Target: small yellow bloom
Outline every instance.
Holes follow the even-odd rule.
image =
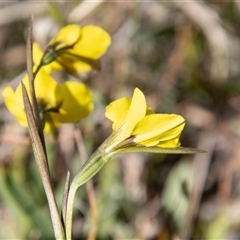
[[[36,65],[49,65],[49,70],[53,71],[63,68],[70,73],[76,75],[77,72],[88,72],[94,68],[98,69],[100,66],[98,60],[107,50],[111,42],[111,38],[107,32],[101,28],[97,26],[92,25],[88,25],[81,28],[79,25],[75,24],[64,26],[58,33],[50,42],[44,54],[42,53],[40,48],[35,44],[33,51],[33,58]]]
[[[105,116],[113,122],[112,126],[113,132],[102,144],[90,158],[81,168],[73,180],[72,188],[76,189],[95,175],[106,163],[119,154],[131,152],[145,152],[167,154],[165,153],[174,154],[191,154],[204,152],[196,149],[186,148],[180,147],[179,139],[185,124],[185,120],[182,116],[174,114],[155,114],[147,104],[143,93],[136,87],[132,98],[121,98],[109,104],[106,108]]]
[[[84,84],[76,82],[68,81],[61,85],[60,85],[48,74],[42,69],[41,69],[36,76],[34,83],[37,100],[40,108],[40,112],[43,114],[45,127],[44,130],[45,132],[49,132],[53,126],[56,127],[63,123],[75,123],[86,117],[93,109],[93,104],[91,91],[87,88]],[[9,86],[4,89],[2,93],[6,105],[9,110],[16,118],[23,127],[28,125],[23,103],[22,88],[21,84],[14,90]],[[25,85],[29,94],[28,76],[26,74],[23,79],[23,82]]]
[[[179,138],[185,124],[185,120],[182,116],[174,114],[154,114],[148,106],[147,106],[145,98],[142,92],[136,87],[132,99],[128,98],[122,98],[113,102],[106,107],[106,117],[113,122],[112,129],[113,127],[113,132],[107,141],[104,145],[104,151],[107,152],[115,151],[119,148],[128,146],[139,146],[165,148],[178,148],[180,145]]]

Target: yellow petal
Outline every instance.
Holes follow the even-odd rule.
[[[131,104],[125,118],[122,120],[122,124],[121,121],[118,126],[115,127],[119,128],[123,127],[126,132],[127,135],[131,134],[132,131],[137,123],[143,119],[146,113],[147,106],[146,103],[145,97],[141,91],[137,88],[135,88],[132,99]]]
[[[162,141],[159,142],[159,139],[155,138],[156,139],[152,139],[139,143],[140,144],[143,146],[148,147],[153,147],[153,146],[161,148],[176,148],[180,146],[180,144],[179,137],[180,139],[180,134],[178,135],[174,138],[170,140]]]
[[[147,146],[153,146],[157,145],[161,142],[163,143],[167,141],[170,141],[178,137],[183,129],[185,124],[185,121],[183,117],[179,115],[171,114],[150,114],[152,115],[147,115],[144,119],[137,124],[132,133],[135,137],[133,142]],[[176,142],[175,147],[178,141],[177,138],[175,142]]]
[[[126,97],[122,98],[121,98],[110,103],[106,108],[105,116],[110,120],[113,122],[112,129],[115,130],[116,130],[119,125],[120,121],[121,123],[123,119],[126,115],[129,109],[131,103],[131,99]]]
[[[46,121],[44,125],[44,132],[47,133],[51,132],[52,128],[52,126],[50,122]]]
[[[40,69],[40,70],[36,76],[34,83],[36,95],[38,102],[40,106],[43,111],[48,111],[49,109],[58,108],[61,103],[63,100],[62,91],[61,87],[47,72],[42,69]],[[27,89],[28,94],[29,94],[29,90],[28,77],[26,74],[23,79],[23,83],[24,83]]]
[[[111,43],[111,38],[107,32],[101,28],[97,26],[91,25],[86,25],[88,26],[84,26],[81,30],[81,37],[80,37],[78,42],[74,45],[73,49],[66,50],[70,53],[93,59],[97,59],[98,58],[105,53],[107,49]]]
[[[179,135],[174,138],[170,140],[161,142],[160,142],[156,145],[161,148],[176,148],[180,146],[180,142],[179,141],[180,135]]]
[[[78,72],[88,72],[92,70],[92,68],[89,64],[82,62],[78,60],[77,60],[62,56],[60,56],[57,59],[57,63],[58,61],[59,65],[63,66],[64,69],[71,74],[75,75]],[[50,65],[53,63],[54,63],[53,61]]]
[[[16,94],[11,87],[7,86],[9,87],[4,88],[3,92],[2,93],[5,103],[6,106],[11,113],[15,116],[19,123],[23,126],[27,126],[27,119],[25,114],[23,102],[22,97],[21,93],[18,89],[18,93]]]
[[[54,132],[55,131],[57,127],[59,127],[61,123],[58,122],[53,120],[51,114],[51,112],[49,112],[45,114],[44,117],[43,121],[44,123],[44,132],[47,133],[52,132],[50,131]]]
[[[54,122],[65,123],[69,122],[74,123],[78,122],[82,119],[86,117],[92,111],[93,107],[92,93],[91,92],[84,84],[77,82],[70,81],[66,81],[62,86],[63,102],[60,109],[59,108],[59,113],[50,113]]]
[[[33,61],[35,65],[39,65],[43,56],[43,52],[40,47],[36,42],[34,42],[32,48],[33,46]]]
[[[48,109],[59,107],[59,106],[63,100],[62,91],[61,86],[48,74],[43,70],[41,68],[35,79],[35,86],[36,96],[40,104],[44,110],[45,111],[50,110]]]
[[[125,110],[127,111],[125,115],[125,116],[122,117],[122,119],[114,123],[114,129],[116,129],[117,130],[113,132],[111,141],[110,146],[107,150],[108,151],[109,151],[114,148],[120,143],[124,141],[126,139],[131,136],[131,133],[137,123],[143,119],[146,113],[146,103],[145,98],[142,92],[137,88],[135,88],[132,99],[130,105],[128,109],[125,107],[127,107],[126,102],[123,108],[121,114],[122,115],[123,115]],[[115,107],[115,113],[117,117],[119,109],[118,111]],[[121,110],[121,105],[120,108]]]
[[[75,24],[70,24],[72,25],[68,25],[62,28],[54,38],[50,41],[49,46],[50,47],[54,47],[52,48],[56,51],[60,50],[64,48],[73,46],[79,39],[81,35],[81,29],[79,25]]]

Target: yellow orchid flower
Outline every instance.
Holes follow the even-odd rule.
[[[43,114],[44,126],[44,131],[49,132],[53,127],[57,127],[62,123],[75,123],[86,117],[93,109],[93,104],[91,91],[83,84],[78,82],[68,81],[61,85],[56,82],[53,78],[42,69],[41,69],[36,76],[34,84],[35,84],[35,88],[37,100],[40,108],[40,112]],[[14,90],[9,86],[4,89],[2,93],[5,101],[5,104],[10,112],[14,115],[21,125],[26,127],[28,125],[23,103],[22,88],[21,84]],[[22,81],[26,87],[29,95],[28,75],[25,75]]]
[[[147,105],[143,93],[136,87],[132,99],[128,98],[122,98],[111,103],[106,109],[106,117],[113,122],[112,129],[113,127],[113,132],[103,149],[106,152],[115,151],[119,148],[127,146],[125,145],[136,146],[166,148],[176,148],[180,146],[179,138],[185,124],[185,120],[182,116],[174,114],[154,114]]]
[[[110,160],[115,156],[122,153],[135,152],[169,153],[190,154],[203,152],[195,149],[185,148],[180,147],[179,139],[185,124],[185,120],[182,116],[174,114],[155,114],[147,104],[143,93],[136,87],[132,98],[121,98],[109,104],[106,108],[106,117],[113,122],[112,126],[113,132],[82,166],[77,174],[74,178],[69,191],[67,206],[66,227],[66,237],[71,239],[72,219],[72,212],[75,194],[78,188],[90,179]]]
[[[132,98],[121,98],[109,104],[106,108],[105,116],[113,122],[112,126],[113,132],[102,144],[86,163],[83,165],[74,179],[74,185],[79,187],[98,172],[108,161],[118,154],[132,152],[143,152],[179,154],[191,154],[201,152],[201,151],[194,149],[180,147],[179,139],[185,124],[185,120],[182,116],[174,114],[155,114],[147,104],[143,93],[136,87]]]
[[[44,66],[49,64],[49,70],[53,71],[63,68],[71,74],[75,75],[79,72],[90,72],[93,68],[98,69],[100,68],[100,64],[98,60],[107,50],[111,42],[111,38],[107,32],[101,28],[97,26],[93,25],[88,25],[81,28],[79,25],[75,24],[64,26],[58,33],[50,42],[44,54],[42,53],[40,48],[34,43],[33,55],[34,63],[40,66]]]

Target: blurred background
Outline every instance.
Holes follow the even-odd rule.
[[[87,75],[85,82],[93,91],[95,100],[95,109],[91,115],[77,126],[69,124],[63,125],[59,130],[58,138],[54,139],[50,134],[46,136],[47,147],[53,183],[58,203],[60,209],[66,173],[70,169],[72,178],[82,164],[83,160],[95,150],[111,132],[111,123],[104,116],[105,106],[110,102],[122,96],[131,96],[135,87],[140,88],[146,96],[148,104],[157,112],[182,114],[187,123],[181,139],[182,146],[206,150],[205,154],[189,155],[130,154],[123,155],[111,161],[94,177],[92,182],[78,191],[75,202],[73,231],[74,239],[187,239],[240,239],[240,233],[240,66],[240,1],[152,1],[138,2],[132,1],[99,1],[0,1],[0,90],[9,85],[16,88],[26,70],[26,39],[29,16],[34,15],[34,39],[45,49],[49,41],[60,28],[70,23],[77,23],[81,25],[95,24],[105,29],[112,37],[112,45],[101,60],[103,70]],[[5,107],[2,95],[0,96],[0,239],[53,239],[53,232],[46,199],[33,156],[27,130],[19,125]],[[64,75],[66,80],[73,77]]]

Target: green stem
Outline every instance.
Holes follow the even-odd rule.
[[[65,233],[66,231],[66,238],[67,240],[71,240],[72,238],[72,220],[73,212],[74,200],[77,189],[85,183],[95,175],[111,158],[111,154],[107,155],[103,155],[102,151],[97,150],[90,158],[87,162],[84,163],[77,174],[74,178],[70,188],[67,201],[66,220]]]
[[[33,81],[34,81],[36,77],[42,66],[41,62],[37,67],[33,74]]]
[[[72,183],[68,194],[67,205],[65,221],[65,226],[66,240],[68,240],[72,239],[72,217],[73,213],[74,201],[77,189],[78,189],[78,186]]]

